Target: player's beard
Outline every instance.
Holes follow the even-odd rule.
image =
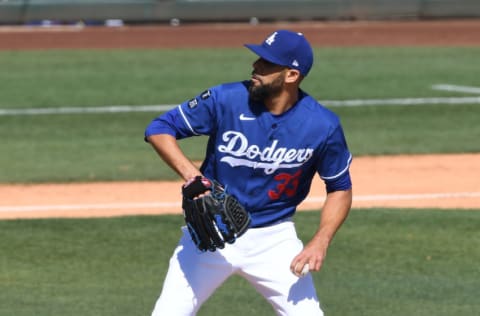
[[[248,87],[249,92],[249,97],[251,101],[256,102],[262,102],[266,99],[277,96],[283,90],[285,74],[282,71],[271,83],[263,84],[260,80],[260,85],[255,86],[252,81]]]

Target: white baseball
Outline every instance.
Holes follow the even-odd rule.
[[[292,271],[294,275],[296,275],[298,277],[304,277],[307,273],[308,275],[309,269],[309,264],[307,263],[303,266],[302,271],[298,273],[297,271],[297,267],[298,263],[297,263]]]
[[[301,278],[302,277],[308,274],[310,270],[309,268],[309,264],[307,263],[306,263],[303,268],[300,274]]]

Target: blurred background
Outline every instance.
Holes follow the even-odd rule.
[[[120,25],[124,23],[149,23],[168,22],[175,24],[182,22],[223,21],[249,21],[254,24],[259,21],[292,20],[365,20],[388,19],[428,19],[451,18],[474,18],[480,16],[480,0],[381,0],[298,0],[294,1],[280,0],[99,0],[0,0],[0,24],[42,24],[46,25],[75,23]]]

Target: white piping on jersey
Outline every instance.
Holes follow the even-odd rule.
[[[345,168],[335,175],[327,177],[321,176],[320,174],[320,177],[324,180],[329,180],[334,179],[340,176],[348,170],[352,160],[352,154],[350,154],[350,155],[347,162],[347,166]]]
[[[187,126],[191,131],[193,134],[198,136],[202,134],[197,133],[195,130],[194,130],[189,122],[186,117],[181,107],[181,105],[178,106],[178,107],[182,117],[187,125]]]

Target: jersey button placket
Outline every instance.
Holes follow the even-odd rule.
[[[278,128],[278,124],[277,123],[273,123],[271,126],[271,130],[269,134],[269,140],[271,140],[275,139],[274,134],[275,134],[275,130]]]

